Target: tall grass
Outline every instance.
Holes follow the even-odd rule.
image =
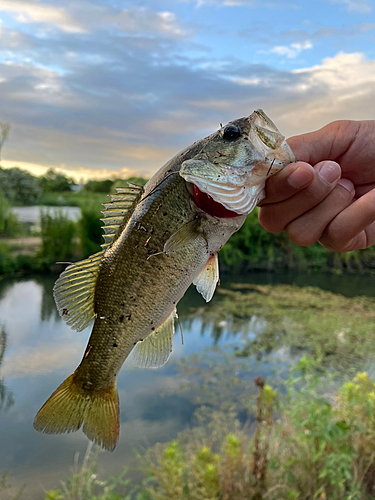
[[[103,231],[102,228],[103,222],[99,219],[103,218],[101,211],[103,208],[101,204],[92,202],[81,205],[81,217],[78,224],[78,228],[81,245],[81,251],[84,258],[101,250],[100,246],[104,241],[102,235]]]
[[[73,258],[74,252],[74,239],[76,232],[76,226],[74,222],[70,220],[60,211],[53,216],[47,210],[43,209],[41,211],[41,230],[42,244],[38,256],[41,268],[48,268],[58,261],[69,261]]]
[[[99,450],[92,451],[93,444],[89,442],[85,455],[81,464],[79,464],[79,457],[78,452],[75,456],[73,470],[68,480],[62,481],[60,487],[56,489],[50,490],[45,493],[44,500],[130,500],[130,496],[127,494],[129,481],[125,477],[128,469],[124,468],[121,474],[115,477],[111,477],[105,480],[100,480],[97,474],[97,470]]]
[[[256,397],[256,428],[252,436],[237,422],[233,421],[232,429],[220,427],[211,407],[210,411],[213,416],[210,426],[204,429],[196,428],[181,433],[177,439],[165,445],[157,445],[146,452],[143,462],[146,475],[143,485],[142,499],[155,500],[183,499],[238,500],[369,500],[375,498],[375,391],[375,382],[365,373],[358,373],[352,381],[343,383],[335,393],[332,384],[329,388],[329,379],[318,375],[316,362],[311,358],[303,357],[291,371],[281,393],[257,380],[259,391]],[[277,418],[272,417],[276,409]],[[222,436],[218,441],[214,436]]]
[[[11,210],[11,206],[4,196],[0,188],[0,236],[4,237],[13,237],[17,236],[20,232],[21,228],[17,221],[17,217]]]

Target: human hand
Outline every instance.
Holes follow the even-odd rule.
[[[300,161],[289,165],[266,182],[266,197],[260,204],[259,219],[262,226],[269,232],[286,232],[290,240],[297,245],[306,246],[318,241],[328,249],[340,252],[366,248],[375,244],[375,121],[339,121],[331,123],[317,131],[290,138],[288,143]]]

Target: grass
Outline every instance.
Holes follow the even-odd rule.
[[[255,410],[255,429],[250,430],[234,418],[230,425],[222,425],[226,415],[218,416],[223,411],[210,408],[211,419],[205,428],[201,425],[180,434],[177,439],[165,445],[157,445],[147,452],[143,459],[146,478],[142,484],[146,492],[142,498],[164,500],[171,498],[190,500],[201,498],[213,499],[253,500],[312,500],[317,498],[335,500],[362,500],[374,498],[375,486],[374,419],[367,420],[367,415],[374,412],[374,381],[365,373],[358,373],[352,381],[342,384],[336,392],[328,391],[328,380],[316,374],[316,365],[312,358],[304,357],[296,365],[285,382],[284,391],[278,392],[257,378],[258,392]]]
[[[261,358],[271,351],[286,350],[291,358],[298,358],[302,352],[310,353],[316,359],[320,361],[323,367],[339,370],[348,375],[353,375],[358,367],[364,367],[369,359],[374,359],[375,349],[374,335],[375,327],[375,298],[362,296],[349,298],[313,287],[299,287],[291,285],[266,285],[234,284],[231,289],[218,288],[217,292],[220,296],[220,300],[215,300],[206,306],[190,311],[200,316],[207,325],[212,325],[213,333],[218,340],[223,331],[220,325],[224,322],[229,325],[232,332],[244,335],[244,342],[236,351],[237,356]],[[257,335],[253,338],[247,336],[250,319],[252,328],[258,327]]]

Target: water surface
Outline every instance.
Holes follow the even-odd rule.
[[[76,222],[81,216],[81,211],[79,207],[65,206],[36,206],[30,206],[12,207],[12,212],[16,214],[18,220],[21,224],[30,225],[33,229],[38,230],[40,227],[40,217],[41,211],[48,212],[54,218],[58,213],[62,212],[62,214],[70,220]]]
[[[90,328],[80,333],[73,331],[62,322],[56,310],[52,295],[52,289],[56,276],[50,275],[0,280],[0,324],[5,334],[6,344],[0,344],[0,361],[2,348],[4,353],[0,370],[0,384],[3,388],[3,396],[0,400],[0,475],[5,469],[12,474],[11,482],[16,485],[27,483],[27,491],[31,498],[42,498],[44,490],[58,486],[59,480],[67,476],[72,465],[74,454],[78,451],[83,455],[88,441],[81,431],[67,435],[46,435],[35,432],[32,426],[33,419],[39,408],[60,383],[74,370],[79,363],[90,333]],[[100,458],[100,472],[111,475],[119,472],[122,466],[132,460],[134,448],[143,450],[159,441],[163,442],[174,438],[179,431],[190,426],[194,407],[191,394],[184,393],[178,394],[179,380],[175,364],[181,357],[216,344],[225,345],[242,340],[236,337],[224,321],[220,326],[220,336],[213,331],[212,325],[205,325],[194,307],[207,305],[192,287],[178,306],[184,334],[184,343],[182,347],[179,333],[175,334],[174,348],[171,358],[166,366],[157,370],[138,369],[126,363],[120,373],[118,382],[121,410],[121,431],[119,445],[113,453],[103,453]],[[345,277],[314,274],[274,274],[259,273],[243,276],[234,280],[257,284],[293,283],[302,286],[312,285],[349,296],[364,295],[375,296],[374,278],[370,277]],[[248,325],[245,335],[256,336],[258,328],[262,328],[261,322],[253,319]],[[253,377],[269,367],[254,365],[253,360],[248,359],[249,371]],[[223,278],[222,285],[227,286],[234,278]],[[284,361],[288,361],[288,353],[284,353]],[[216,294],[213,301],[221,300]]]

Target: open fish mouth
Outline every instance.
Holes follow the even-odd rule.
[[[253,210],[256,205],[262,198],[263,184],[259,184],[251,186],[235,186],[230,184],[222,185],[224,184],[219,185],[203,183],[192,179],[190,182],[192,182],[198,187],[200,191],[210,196],[215,202],[219,203],[229,211],[239,215],[248,214]]]
[[[216,151],[220,155],[213,161],[204,155],[185,161],[181,166],[180,175],[188,182],[194,184],[197,188],[230,211],[240,215],[249,214],[260,200],[265,197],[264,188],[266,179],[279,171],[290,163],[296,161],[296,157],[288,145],[284,137],[273,123],[262,110],[256,110],[247,118],[237,120],[221,128],[217,133],[219,137],[218,145],[224,152]]]

